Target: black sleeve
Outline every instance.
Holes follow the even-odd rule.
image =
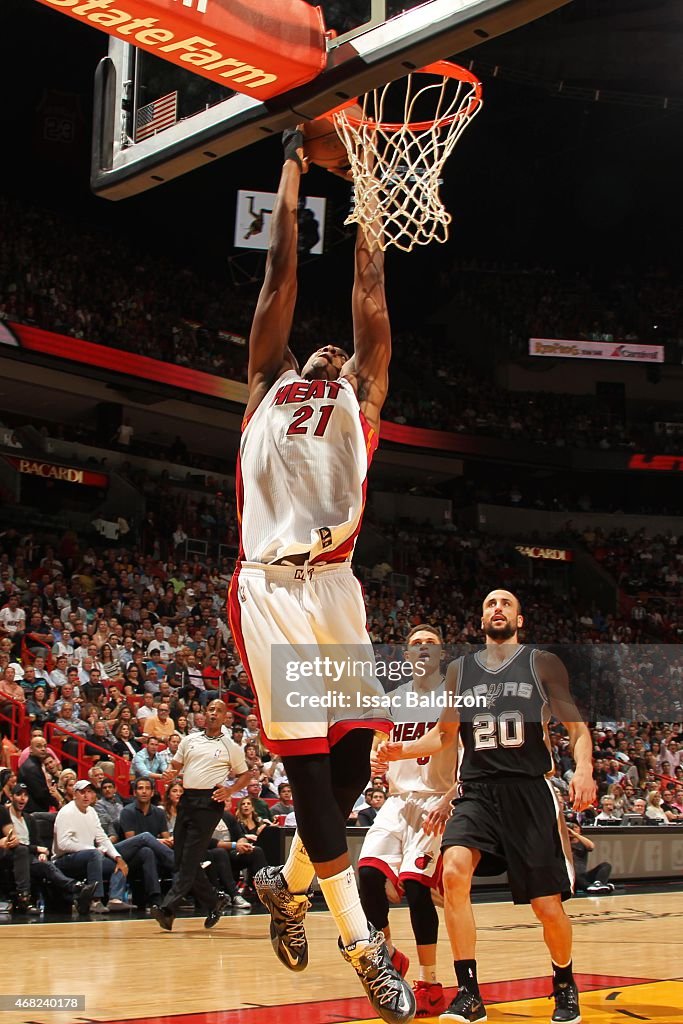
[[[134,821],[128,821],[133,816],[127,812],[127,807],[124,807],[121,811],[119,817],[119,828],[122,835],[125,835],[125,831],[135,831],[134,825]]]
[[[235,816],[230,812],[225,812],[223,816],[223,820],[228,827],[232,841],[236,842],[240,839],[245,837],[246,833],[242,825],[237,820]]]
[[[6,826],[11,824],[11,819],[9,811],[7,805],[0,805],[0,829]]]
[[[26,761],[19,770],[18,781],[24,783],[27,787],[31,799],[34,803],[38,804],[40,809],[47,809],[50,803],[51,799],[45,778],[41,769],[29,761]]]

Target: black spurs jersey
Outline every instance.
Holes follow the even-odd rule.
[[[462,697],[483,695],[486,699],[486,708],[459,706],[460,721],[460,736],[463,746],[459,775],[461,782],[489,780],[496,776],[542,777],[554,770],[547,729],[550,712],[548,701],[534,668],[535,649],[524,645],[513,647],[511,656],[495,670],[486,667],[486,649],[460,659],[457,692]]]

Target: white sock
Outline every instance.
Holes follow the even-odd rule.
[[[291,894],[306,894],[315,875],[314,869],[297,831],[293,838],[287,861],[283,867],[282,873]]]
[[[339,929],[343,945],[348,946],[359,941],[367,943],[369,939],[369,927],[365,913],[362,908],[353,869],[349,867],[341,872],[328,878],[318,880],[328,907]]]
[[[420,965],[419,970],[419,981],[426,982],[432,984],[437,983],[436,966],[435,964],[432,965]]]

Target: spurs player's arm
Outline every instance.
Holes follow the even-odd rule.
[[[548,697],[551,713],[563,723],[569,735],[570,748],[576,767],[569,789],[569,796],[574,810],[580,811],[593,804],[596,799],[596,785],[593,775],[592,744],[590,733],[585,724],[570,692],[567,670],[562,661],[555,655],[550,652],[536,651],[534,655],[534,667]]]
[[[287,370],[298,368],[296,360],[288,346],[297,294],[297,240],[298,236],[297,209],[301,174],[308,168],[302,148],[298,148],[296,152],[301,162],[301,168],[294,158],[285,159],[271,219],[271,239],[267,259],[265,277],[258,299],[249,339],[248,383],[249,393],[246,415],[251,414],[258,406],[276,379]]]
[[[386,399],[388,388],[388,369],[391,356],[391,332],[384,287],[384,254],[379,248],[371,245],[359,226],[356,239],[354,283],[352,298],[352,306],[354,337],[354,354],[342,369],[341,376],[347,378],[355,389],[361,410],[373,429],[379,431],[381,409]]]

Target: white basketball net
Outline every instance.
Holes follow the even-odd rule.
[[[368,238],[383,250],[392,245],[408,253],[416,246],[447,241],[451,215],[445,210],[439,194],[442,168],[463,132],[482,105],[479,82],[468,71],[440,62],[403,79],[406,89],[402,123],[386,123],[385,112],[394,83],[389,83],[358,99],[364,114],[357,117],[347,108],[333,114],[337,130],[347,149],[354,183],[354,206],[345,224],[360,224]],[[426,102],[430,102],[429,120],[416,121]],[[449,74],[442,73],[447,66]]]

